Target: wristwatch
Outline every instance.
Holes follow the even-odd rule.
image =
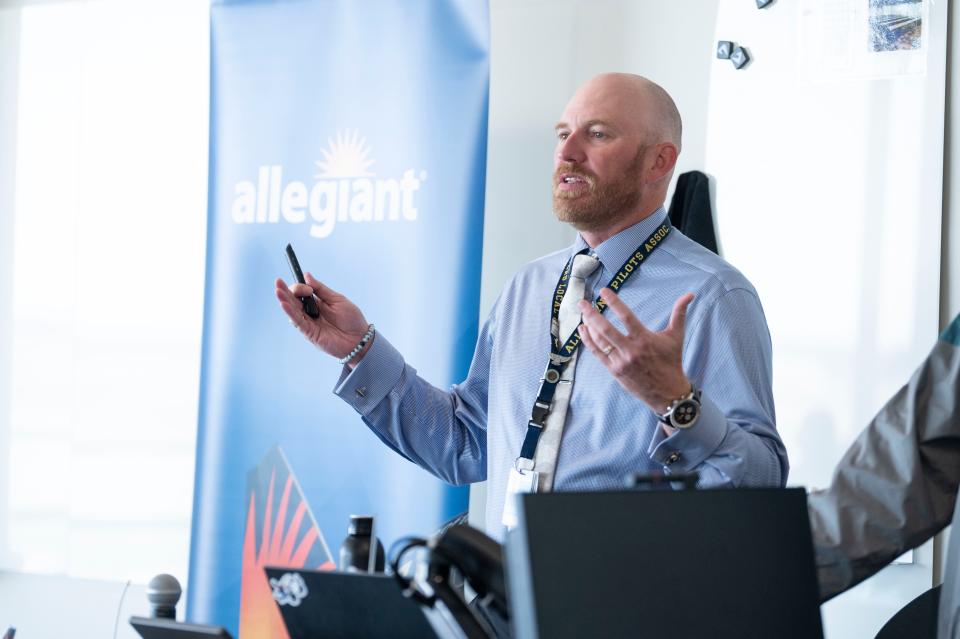
[[[691,428],[698,420],[701,410],[701,402],[700,404],[701,391],[691,386],[690,392],[682,397],[674,400],[663,414],[658,415],[660,421],[676,429],[682,430]]]

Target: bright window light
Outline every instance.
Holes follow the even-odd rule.
[[[94,0],[30,5],[21,7],[15,153],[11,326],[0,326],[0,336],[13,345],[9,363],[12,387],[8,421],[9,464],[0,474],[0,491],[7,490],[7,513],[0,512],[1,569],[102,579],[143,581],[160,572],[171,572],[186,582],[192,503],[204,279],[209,79],[209,7],[198,0]]]

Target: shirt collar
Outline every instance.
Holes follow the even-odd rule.
[[[667,215],[665,208],[661,205],[657,210],[641,221],[623,230],[600,244],[593,251],[607,270],[613,270],[618,268],[632,256],[640,244],[656,231],[664,222]],[[590,247],[579,233],[572,249],[571,255]]]

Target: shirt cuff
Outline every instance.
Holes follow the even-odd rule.
[[[668,437],[658,421],[654,436],[648,448],[648,453],[651,459],[661,464],[669,474],[681,474],[691,472],[713,454],[721,444],[727,433],[729,427],[725,416],[716,405],[705,396],[701,395],[701,413],[697,422],[689,429],[678,429]]]
[[[334,393],[354,408],[357,412],[366,417],[391,391],[398,384],[405,367],[404,358],[379,331],[362,359],[352,370],[346,364],[334,389]]]

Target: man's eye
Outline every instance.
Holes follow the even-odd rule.
[[[594,139],[602,139],[606,137],[605,133],[601,131],[593,131],[592,130],[591,135]]]
[[[569,133],[565,132],[559,132],[558,131],[557,136],[559,140],[563,140],[567,139],[568,136],[569,138]]]

